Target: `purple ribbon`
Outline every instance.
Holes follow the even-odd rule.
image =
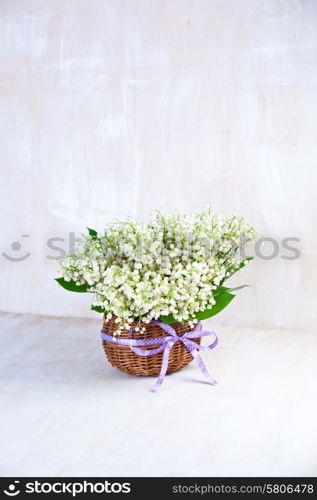
[[[121,338],[118,336],[112,336],[101,332],[101,339],[106,342],[124,346],[129,346],[133,352],[141,356],[153,356],[163,351],[163,358],[160,373],[152,390],[155,391],[159,389],[162,384],[167,371],[170,351],[174,343],[179,341],[183,343],[189,352],[195,359],[201,371],[212,386],[218,384],[210,375],[198,351],[201,350],[210,350],[216,347],[218,343],[218,338],[215,332],[211,331],[202,331],[201,322],[198,322],[193,331],[186,332],[183,336],[178,336],[176,332],[171,326],[155,319],[150,322],[159,326],[170,335],[162,337],[157,337],[145,340],[126,338]],[[214,336],[214,341],[210,344],[206,346],[202,346],[193,340],[191,340],[211,335]],[[148,350],[139,348],[153,345],[159,346]],[[135,326],[129,333],[129,338],[135,329]]]

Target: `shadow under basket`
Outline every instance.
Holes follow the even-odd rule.
[[[142,356],[135,353],[127,346],[122,346],[102,341],[103,348],[109,362],[113,366],[126,373],[139,376],[158,376],[160,372],[163,358],[163,353],[159,353],[152,356]],[[182,342],[176,342],[172,347],[170,352],[167,373],[172,373],[181,369],[192,361],[193,357]],[[129,336],[130,329],[121,331],[120,338],[129,338],[146,340],[158,337],[168,336],[168,334],[157,325],[153,324],[143,324],[145,331],[141,333],[135,331]],[[118,326],[113,316],[109,321],[103,320],[102,332],[112,337]],[[176,322],[169,325],[174,329],[179,337],[186,333],[193,330],[188,323],[182,323]],[[153,349],[154,345],[149,346],[141,349]],[[201,338],[197,338],[194,342],[200,343]],[[138,326],[136,321],[131,327]]]

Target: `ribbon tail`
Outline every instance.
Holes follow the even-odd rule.
[[[171,343],[168,343],[165,348],[163,355],[162,363],[160,373],[153,388],[151,390],[152,392],[156,392],[161,386],[162,384],[167,371],[168,367],[169,356],[172,345]]]
[[[193,350],[195,351],[191,351],[191,355],[193,356],[197,363],[199,368],[205,377],[211,385],[215,385],[218,383],[217,382],[209,373],[200,355],[197,350]]]

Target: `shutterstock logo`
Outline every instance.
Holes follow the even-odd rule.
[[[67,494],[70,496],[75,497],[78,495],[90,493],[93,494],[106,494],[129,493],[131,492],[131,484],[127,482],[111,482],[107,480],[102,482],[100,481],[93,482],[84,480],[80,482],[78,481],[74,482],[62,481],[51,482],[34,480],[36,481],[25,483],[25,488],[23,492],[25,494]],[[20,481],[13,481],[3,492],[8,496],[17,496],[21,491],[17,485]]]
[[[7,489],[4,490],[4,493],[8,496],[15,496],[19,494],[20,492],[20,490],[16,488],[18,488],[17,484],[19,484],[19,480],[15,481],[8,486]]]

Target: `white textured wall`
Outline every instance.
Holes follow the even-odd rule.
[[[105,222],[127,215],[143,217],[156,207],[192,211],[211,201],[215,210],[229,214],[234,210],[255,224],[262,234],[280,239],[290,235],[301,238],[302,257],[296,261],[257,261],[238,281],[253,283],[216,321],[229,324],[316,329],[317,236],[316,232],[317,126],[317,1],[301,0],[0,0],[1,168],[3,179],[1,197],[1,250],[15,257],[30,250],[31,256],[22,262],[12,262],[0,255],[2,292],[0,310],[61,315],[90,316],[88,295],[67,294],[53,283],[56,261],[46,259],[46,239],[52,236],[65,237],[69,231],[82,232],[87,224],[100,230]],[[9,249],[14,240],[24,244],[20,251]]]

